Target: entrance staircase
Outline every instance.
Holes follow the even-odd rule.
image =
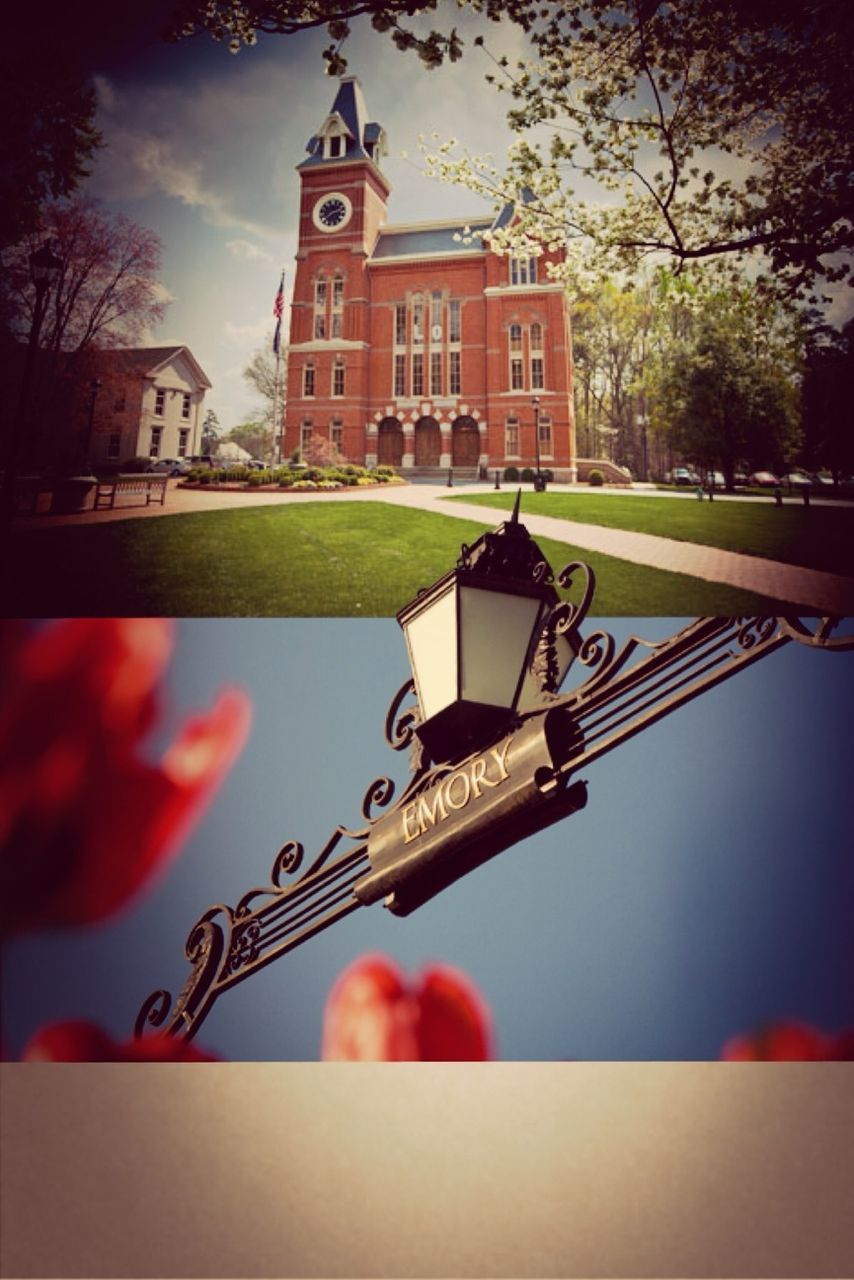
[[[411,468],[399,468],[398,471],[402,478],[414,483],[447,484],[450,469],[454,484],[467,484],[476,482],[478,478],[478,466],[456,466],[448,468],[421,466]]]

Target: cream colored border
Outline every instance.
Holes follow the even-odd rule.
[[[822,1277],[850,1275],[854,1253],[852,1108],[854,1073],[852,1064],[497,1064],[480,1065],[222,1064],[197,1066],[6,1065],[2,1077],[2,1276],[7,1277],[576,1277]]]

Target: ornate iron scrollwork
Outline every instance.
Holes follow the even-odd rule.
[[[820,649],[854,649],[854,634],[837,634],[840,619],[776,617],[698,619],[662,642],[649,642],[632,635],[618,651],[611,634],[599,629],[582,639],[579,629],[592,603],[596,580],[590,568],[576,561],[562,569],[558,581],[567,590],[583,574],[581,601],[557,603],[551,611],[532,660],[532,675],[540,690],[540,702],[505,728],[505,732],[546,715],[562,754],[548,786],[562,790],[569,775],[712,686],[791,640]],[[190,931],[184,952],[192,968],[174,1004],[167,990],[156,990],[145,1001],[135,1022],[138,1036],[151,1027],[172,1035],[193,1036],[219,995],[363,904],[353,894],[354,885],[372,870],[367,845],[375,824],[411,804],[462,765],[432,765],[423,750],[412,750],[408,780],[396,800],[394,781],[382,775],[368,786],[361,810],[365,825],[354,829],[338,825],[307,869],[295,881],[292,877],[302,868],[304,849],[299,842],[289,840],[275,856],[269,885],[247,891],[234,909],[219,904],[208,909]],[[395,751],[418,747],[419,705],[403,706],[416,693],[411,679],[393,697],[386,719],[386,738]],[[572,691],[559,693],[560,683],[572,663],[558,663],[557,643],[568,644],[583,677]],[[469,567],[495,553],[486,535],[460,558]]]

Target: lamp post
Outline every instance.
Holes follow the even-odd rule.
[[[578,561],[565,566],[555,581],[568,592],[582,582],[580,601],[561,600],[548,562],[518,519],[518,501],[510,520],[462,550],[457,565],[398,612],[414,672],[392,701],[386,720],[386,739],[395,750],[409,752],[410,773],[398,797],[389,777],[378,777],[366,790],[360,827],[339,825],[299,878],[284,882],[301,867],[304,850],[297,841],[288,841],[277,855],[267,887],[250,889],[235,906],[212,905],[191,929],[184,949],[192,969],[176,1000],[162,988],[145,1000],[136,1020],[137,1036],[153,1026],[172,1036],[192,1037],[220,995],[357,909],[382,901],[394,916],[405,916],[496,855],[586,806],[588,788],[579,771],[694,698],[793,640],[818,649],[854,649],[854,635],[837,634],[838,618],[700,618],[653,646],[632,636],[619,651],[609,635],[599,629],[584,639],[579,632],[594,599],[594,572]],[[566,694],[559,690],[574,663],[581,671],[580,681]]]
[[[534,484],[535,491],[540,492],[545,489],[545,484],[541,472],[539,415],[540,413],[540,399],[537,395],[532,398],[532,404],[534,419],[535,449],[536,466]]]
[[[90,400],[88,412],[87,425],[81,452],[81,467],[85,467],[88,463],[94,424],[94,417],[97,397],[102,385],[101,379],[93,378],[90,382]]]
[[[8,534],[14,513],[17,472],[28,420],[35,357],[45,313],[49,290],[57,279],[63,264],[52,248],[54,242],[48,241],[30,255],[29,262],[31,276],[35,290],[35,300],[27,347],[17,410],[10,438],[7,443],[2,489],[0,489],[0,538]]]

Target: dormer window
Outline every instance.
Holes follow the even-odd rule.
[[[326,139],[326,151],[325,158],[332,159],[342,158],[345,153],[345,140],[343,136],[339,134],[331,134]]]

